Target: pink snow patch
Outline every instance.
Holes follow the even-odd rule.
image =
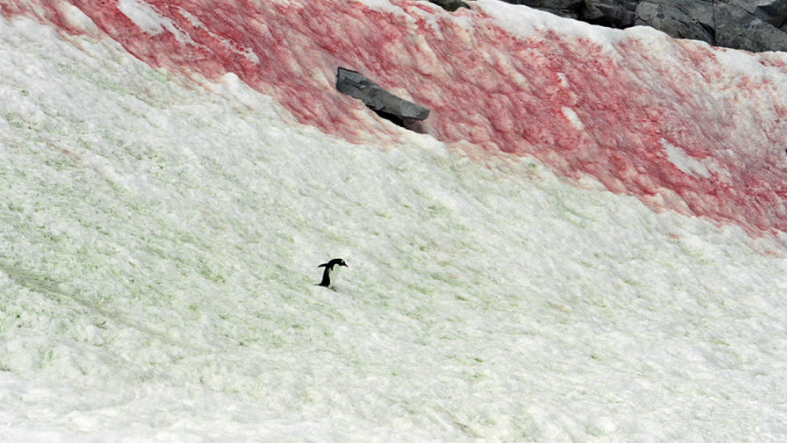
[[[719,59],[725,52],[690,41],[667,41],[667,52],[655,53],[646,41],[631,37],[605,48],[589,38],[568,37],[548,28],[524,38],[512,35],[479,7],[450,14],[428,3],[410,0],[391,0],[399,12],[379,11],[352,0],[202,2],[197,0],[75,0],[71,1],[109,35],[142,61],[189,76],[193,72],[214,80],[231,71],[254,88],[277,99],[302,123],[314,125],[326,132],[355,142],[397,138],[400,130],[378,119],[359,102],[335,91],[335,75],[338,66],[361,72],[382,86],[433,111],[423,129],[440,140],[458,146],[467,141],[491,153],[535,156],[571,180],[592,175],[614,192],[634,195],[655,209],[668,209],[740,226],[754,235],[787,231],[787,153],[787,76],[787,58],[772,54],[755,55],[765,75],[732,74]],[[17,2],[0,1],[4,14],[36,16],[72,33],[80,32],[62,18],[62,1],[48,0]]]

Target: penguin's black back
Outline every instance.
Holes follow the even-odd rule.
[[[324,270],[321,282],[320,281],[319,286],[329,287],[331,282],[330,281],[330,277],[329,273],[330,271],[328,267],[326,266]],[[323,266],[325,265],[321,265],[319,266]]]

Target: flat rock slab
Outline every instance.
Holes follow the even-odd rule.
[[[401,98],[387,91],[372,81],[357,72],[341,68],[338,68],[336,87],[339,91],[354,98],[362,100],[365,105],[382,117],[396,122],[397,119],[404,122],[411,120],[420,121],[424,120],[429,116],[430,110],[426,108]]]

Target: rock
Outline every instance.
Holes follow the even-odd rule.
[[[743,49],[754,52],[769,51],[787,51],[787,33],[760,19],[750,12],[732,4],[721,3],[716,5],[716,44],[720,46]]]
[[[701,40],[711,44],[715,44],[715,36],[713,12],[713,2],[704,0],[698,0],[678,2],[667,0],[644,0],[637,6],[635,25],[649,26],[659,30],[673,37]]]
[[[752,14],[759,19],[777,28],[783,26],[787,21],[787,0],[728,0],[727,3],[738,7]]]
[[[635,17],[634,12],[639,0],[501,0],[508,3],[524,5],[549,12],[560,16],[579,20],[610,27],[623,28],[633,26]]]
[[[580,9],[579,19],[586,22],[599,25],[623,29],[633,26],[635,22],[636,15],[635,13],[639,0],[585,0],[583,8]]]
[[[341,68],[338,68],[336,86],[339,91],[354,98],[362,100],[365,105],[374,111],[380,116],[406,128],[410,129],[409,122],[426,120],[431,110],[398,97],[382,88],[372,81],[357,72]]]
[[[465,8],[470,9],[469,5],[463,1],[459,0],[427,0],[430,2],[437,5],[450,12],[453,12],[457,10],[461,7]]]
[[[564,17],[575,19],[578,19],[580,10],[585,0],[501,0],[509,3],[523,5],[542,10]]]
[[[635,25],[651,26],[676,38],[685,38],[705,41],[709,44],[753,51],[787,51],[787,0],[501,0],[514,4],[522,4],[559,15],[609,27],[626,28]]]

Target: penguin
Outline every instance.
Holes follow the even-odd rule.
[[[349,267],[344,260],[340,258],[336,258],[329,261],[329,262],[320,265],[317,267],[325,267],[323,274],[322,281],[317,285],[332,288],[336,280],[337,275],[340,267]]]

